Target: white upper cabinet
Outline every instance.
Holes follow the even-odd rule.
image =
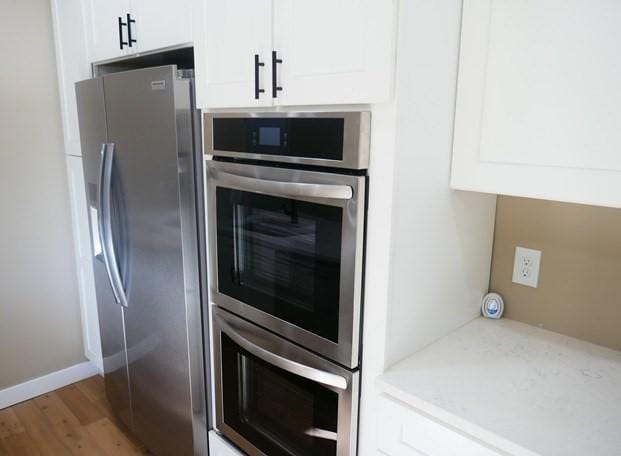
[[[128,28],[127,24],[128,14],[131,16],[131,9],[129,0],[87,0],[84,4],[86,11],[85,25],[89,50],[89,59],[94,62],[120,57],[126,55],[131,52],[128,40]]]
[[[276,83],[283,88],[277,92],[274,105],[299,105],[365,103],[379,102],[389,100],[394,61],[394,11],[391,0],[274,0],[274,49],[282,63],[276,65]]]
[[[192,0],[132,0],[132,16],[136,18],[131,30],[135,35],[138,52],[144,52],[156,49],[192,43],[193,39],[192,30]]]
[[[396,7],[395,0],[268,0],[202,0],[203,11],[201,38],[197,37],[195,52],[197,63],[197,90],[198,106],[202,108],[220,108],[368,103],[388,101],[391,97],[394,62]]]
[[[193,39],[192,27],[193,23],[192,12],[193,0],[86,0],[86,33],[88,38],[90,62],[97,62],[117,58],[137,53],[142,53],[158,49],[192,43]]]
[[[197,67],[197,103],[199,107],[212,107],[217,108],[270,106],[272,102],[271,85],[271,66],[272,0],[205,0],[204,4],[202,33],[205,35],[197,42],[195,51]]]
[[[543,0],[535,2],[520,0],[465,0],[464,4],[452,175],[452,187],[459,189],[617,207],[621,207],[621,88],[621,2],[614,0]]]

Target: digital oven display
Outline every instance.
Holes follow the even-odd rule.
[[[259,127],[259,145],[264,146],[280,146],[280,139],[281,135],[280,133],[281,129],[276,127]]]

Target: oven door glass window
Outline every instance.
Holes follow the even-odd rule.
[[[338,342],[339,300],[340,292],[341,260],[342,208],[333,206],[218,187],[216,192],[217,204],[217,240],[218,288],[220,292],[272,315],[334,342]]]
[[[250,354],[240,347],[225,334],[221,334],[223,412],[225,423],[262,452],[271,456],[335,455],[337,446],[338,394],[317,383],[289,373],[277,368]]]

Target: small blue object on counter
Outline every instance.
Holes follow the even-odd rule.
[[[489,293],[484,296],[482,302],[481,311],[483,316],[487,318],[494,319],[500,319],[504,311],[504,303],[503,299],[499,294],[495,293]]]

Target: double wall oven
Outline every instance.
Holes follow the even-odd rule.
[[[251,455],[355,455],[358,412],[364,238],[370,114],[366,112],[326,113],[264,113],[206,114],[205,119],[206,152],[214,157],[206,166],[208,203],[212,316],[217,430]]]

